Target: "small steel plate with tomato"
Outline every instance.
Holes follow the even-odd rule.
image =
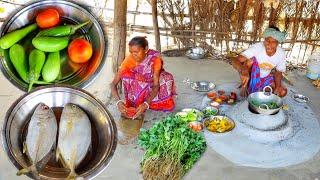
[[[195,132],[201,132],[203,130],[204,126],[201,122],[195,121],[191,122],[189,122],[188,125],[189,129],[190,128]]]
[[[226,92],[223,90],[219,90],[217,91],[212,91],[208,93],[207,92],[207,97],[211,100],[213,100],[208,104],[211,106],[216,107],[222,104],[225,104],[232,105],[236,103],[238,99],[238,96],[236,92]]]

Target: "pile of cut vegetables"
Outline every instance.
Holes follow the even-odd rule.
[[[138,143],[145,151],[141,166],[144,179],[156,179],[160,180],[171,179],[181,179],[186,172],[195,164],[205,150],[206,148],[206,143],[203,134],[195,132],[190,128],[188,126],[188,122],[179,115],[172,115],[156,123],[148,130],[142,129],[138,139]]]
[[[9,49],[9,57],[11,62],[17,73],[23,81],[29,84],[28,91],[32,89],[33,84],[49,84],[58,78],[60,71],[60,51],[68,47],[68,55],[70,60],[75,63],[83,63],[89,61],[93,52],[92,45],[86,39],[77,37],[71,37],[78,29],[89,23],[88,21],[78,25],[67,25],[69,24],[59,25],[61,22],[59,12],[53,8],[49,8],[43,10],[37,14],[35,23],[19,29],[11,31],[0,38],[0,47],[4,50]],[[39,33],[35,34],[30,40],[32,44],[32,49],[27,49],[21,45],[21,40],[38,29],[40,29]]]

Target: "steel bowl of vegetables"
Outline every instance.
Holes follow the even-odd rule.
[[[261,92],[257,92],[253,93],[248,96],[248,100],[250,108],[257,113],[261,114],[270,115],[275,114],[278,112],[279,112],[283,105],[283,99],[278,96],[274,94],[272,94],[272,89],[269,85],[262,89],[264,90]],[[268,88],[271,90],[268,92],[266,92],[267,87]]]
[[[185,108],[180,111],[181,112],[176,113],[176,116],[179,116],[183,121],[188,122],[198,121],[202,121],[202,120],[204,116],[203,112],[202,112],[199,110],[195,108]]]
[[[204,119],[205,118],[216,115],[219,113],[219,109],[216,107],[209,106],[205,107],[202,111],[204,115]]]
[[[3,24],[0,33],[1,63],[0,67],[2,72],[8,80],[18,88],[24,91],[29,91],[33,88],[38,86],[50,84],[64,84],[83,88],[90,84],[101,70],[105,62],[106,47],[106,40],[102,29],[99,23],[92,13],[82,6],[73,2],[61,0],[45,0],[30,3],[14,12]]]

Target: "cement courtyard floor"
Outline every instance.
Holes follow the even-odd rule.
[[[296,165],[282,168],[268,169],[238,166],[227,160],[209,147],[194,167],[185,175],[184,179],[241,179],[245,180],[252,179],[286,179],[290,180],[299,179],[320,179],[320,152],[311,159],[303,163]],[[200,107],[204,94],[198,93],[194,91],[182,82],[185,77],[187,77],[194,81],[199,80],[205,80],[212,81],[216,84],[231,83],[240,81],[237,74],[226,62],[211,60],[191,61],[184,57],[164,57],[165,65],[165,69],[173,74],[176,82],[178,96],[176,100],[177,104],[176,111],[186,107]],[[130,145],[118,145],[112,161],[106,170],[99,175],[96,179],[113,179],[117,180],[126,179],[143,179],[140,173],[139,164],[144,152],[134,143]],[[311,99],[311,107],[317,116],[320,117],[320,95],[319,90],[315,89],[307,78],[304,77],[302,72],[290,73],[289,77],[294,81],[294,87],[297,91],[306,95]],[[110,59],[109,57],[104,68],[97,78],[86,90],[93,94],[104,103],[108,104],[109,84],[112,78]],[[0,126],[2,124],[6,111],[14,101],[24,93],[16,88],[1,74],[0,79],[1,86],[0,91],[0,102],[2,107],[0,110]],[[0,180],[29,179],[25,176],[17,177],[15,174],[17,171],[14,166],[10,163],[2,148],[0,150]],[[168,114],[148,111],[145,118],[144,128],[150,127],[154,121]],[[113,115],[116,120],[120,117],[113,105],[108,105],[109,110]]]

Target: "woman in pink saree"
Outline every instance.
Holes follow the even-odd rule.
[[[174,98],[175,92],[174,77],[163,69],[163,63],[159,52],[148,48],[148,43],[145,37],[134,37],[129,43],[129,48],[130,54],[123,62],[111,85],[112,96],[117,99],[117,106],[122,115],[133,118],[140,116],[142,114],[148,109],[159,111],[172,111],[175,106]],[[120,81],[122,80],[124,90],[125,100],[121,100],[117,89],[117,85]],[[132,113],[133,109],[135,113]]]

